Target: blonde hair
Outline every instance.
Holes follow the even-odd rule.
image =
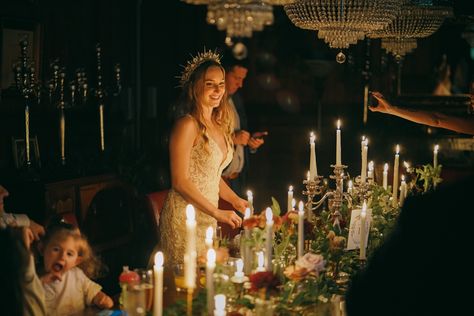
[[[203,140],[207,146],[209,142],[202,106],[200,106],[203,97],[205,74],[210,67],[218,67],[222,72],[225,79],[225,70],[220,64],[212,60],[210,60],[203,63],[193,71],[189,79],[183,87],[184,100],[183,101],[188,108],[188,114],[192,116],[196,121],[198,127],[199,135]],[[219,104],[212,112],[212,119],[222,131],[227,142],[232,144],[233,123],[233,117],[228,100],[227,92],[225,92]]]
[[[78,228],[70,224],[63,222],[59,222],[49,226],[48,227],[44,239],[42,242],[43,249],[46,249],[49,243],[56,241],[62,241],[70,237],[72,237],[77,243],[78,258],[80,258],[80,262],[77,266],[91,279],[95,279],[101,276],[104,267],[100,260],[96,256],[86,237],[82,234]]]

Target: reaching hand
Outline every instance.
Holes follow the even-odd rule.
[[[30,228],[28,228],[24,227],[22,230],[23,236],[23,240],[25,244],[25,247],[29,250],[31,245],[34,240],[34,235]]]
[[[241,198],[239,198],[231,203],[234,208],[235,209],[241,213],[244,214],[245,210],[248,206],[248,201]]]
[[[112,299],[107,295],[103,292],[101,291],[97,293],[93,300],[94,305],[102,309],[108,309],[112,308],[114,304]]]
[[[41,236],[42,236],[45,234],[45,230],[43,226],[38,224],[32,220],[30,218],[30,224],[29,228],[30,228],[34,237],[34,240],[39,240]]]
[[[241,130],[234,132],[234,134],[233,141],[235,145],[247,145],[250,137],[250,133],[248,131],[242,130]]]
[[[62,276],[60,272],[53,271],[44,275],[40,278],[43,283],[45,284],[49,284],[57,280],[61,281],[62,280]]]
[[[376,92],[371,92],[372,96],[378,101],[378,105],[376,106],[369,106],[369,109],[374,112],[389,113],[390,110],[392,106],[391,105],[384,97],[380,92],[374,91]]]
[[[234,211],[230,210],[223,210],[219,209],[214,217],[216,218],[218,222],[225,223],[229,225],[234,229],[240,227],[242,223],[242,220]]]

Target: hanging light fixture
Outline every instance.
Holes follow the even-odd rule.
[[[452,8],[444,6],[420,5],[404,5],[395,19],[384,29],[370,32],[367,37],[374,38],[382,38],[381,46],[388,52],[392,54],[399,60],[408,53],[414,50],[417,46],[417,39],[427,37],[437,31],[446,18],[452,16]]]
[[[300,28],[318,31],[318,37],[322,39],[332,48],[344,49],[364,38],[365,34],[372,31],[379,30],[387,26],[396,16],[401,5],[404,0],[298,0],[293,3],[284,6],[286,14],[295,25]],[[341,50],[337,57],[337,62],[345,62],[345,57]]]

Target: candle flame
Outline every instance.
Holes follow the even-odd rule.
[[[370,161],[368,165],[368,167],[369,171],[373,171],[374,169],[374,162],[372,161]]]
[[[437,143],[434,147],[434,153],[437,153],[439,149],[439,145]]]
[[[398,143],[396,146],[396,154],[398,155],[400,151],[400,147]]]
[[[316,139],[316,135],[312,132],[310,134],[310,144],[314,144]]]
[[[162,267],[164,262],[163,252],[159,251],[155,254],[154,260],[155,264],[155,266],[160,267]]]
[[[215,250],[211,248],[212,249],[208,249],[207,254],[207,262],[210,266],[211,265],[215,264],[216,260],[216,254]]]
[[[296,201],[295,198],[292,198],[291,204],[293,209],[294,209],[296,205]]]
[[[293,191],[293,187],[291,184],[289,187],[289,191],[292,192]]]
[[[195,221],[195,212],[194,207],[190,204],[189,203],[186,207],[186,217],[188,221]]]
[[[240,273],[243,272],[243,260],[239,258],[236,262],[236,272]]]
[[[353,187],[353,183],[352,180],[349,180],[348,183],[348,188],[352,188]]]
[[[249,190],[248,189],[247,194],[248,199],[252,198],[253,196],[253,194],[251,190]]]
[[[341,125],[341,122],[339,118],[337,121],[337,129],[340,129]]]
[[[386,164],[385,162],[384,167],[384,171],[387,172],[389,167],[387,162]]]
[[[366,137],[364,134],[361,139],[362,139],[362,142],[364,142]]]
[[[299,211],[303,212],[304,210],[304,203],[301,201],[299,201],[298,207]]]
[[[215,307],[216,311],[224,311],[226,307],[226,296],[223,294],[218,294],[214,296],[215,303]]]
[[[401,181],[404,182],[405,180],[405,175],[402,174],[401,177]]]
[[[206,239],[212,240],[214,231],[213,232],[213,227],[211,226],[209,226],[206,231]]]
[[[273,222],[273,213],[271,208],[269,207],[267,207],[265,212],[266,220],[267,224]]]
[[[246,219],[250,218],[251,211],[250,208],[246,208],[245,210],[244,219]]]

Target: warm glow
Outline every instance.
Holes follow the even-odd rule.
[[[341,122],[339,118],[337,121],[337,129],[340,129],[341,125]]]
[[[298,210],[301,212],[305,211],[304,210],[304,204],[301,200],[298,205]]]
[[[215,250],[211,248],[212,249],[208,249],[207,254],[207,264],[211,266],[214,265],[215,265],[216,259],[216,254]]]
[[[396,154],[398,155],[400,151],[400,147],[397,143],[396,148]]]
[[[190,204],[189,203],[186,207],[186,215],[187,221],[191,222],[195,221],[195,212],[194,207]]]
[[[293,187],[291,184],[289,187],[289,192],[293,192]]]
[[[243,271],[243,261],[242,259],[238,259],[236,262],[236,272],[238,273],[242,273]]]
[[[295,198],[292,198],[292,203],[291,201],[292,207],[292,209],[294,209],[296,205],[296,201]]]
[[[258,268],[263,268],[264,266],[264,254],[261,250],[260,252],[257,252],[258,262]]]
[[[163,266],[164,260],[163,253],[160,251],[158,251],[155,255],[154,260],[156,268],[157,267],[159,267],[159,268]]]
[[[368,169],[369,171],[373,171],[374,169],[374,162],[372,161],[370,161],[368,165]]]
[[[245,211],[244,215],[244,219],[246,219],[250,218],[251,211],[250,208],[246,208]]]
[[[437,143],[434,147],[434,153],[438,153],[439,147],[439,146]]]
[[[405,181],[405,177],[402,173],[401,177],[401,181],[404,182]]]
[[[314,144],[316,139],[316,137],[314,133],[312,131],[310,134],[310,144]]]
[[[389,169],[388,163],[385,163],[384,166],[384,172],[388,172],[388,167]]]
[[[273,223],[273,213],[271,208],[269,207],[267,207],[265,212],[266,220],[267,224]]]
[[[212,240],[213,236],[213,227],[209,226],[206,231],[206,239],[211,240]]]
[[[225,311],[226,305],[226,296],[223,294],[219,294],[214,296],[215,303],[215,307],[216,311]]]
[[[247,193],[247,198],[250,199],[253,197],[253,194],[251,190],[248,190]]]

